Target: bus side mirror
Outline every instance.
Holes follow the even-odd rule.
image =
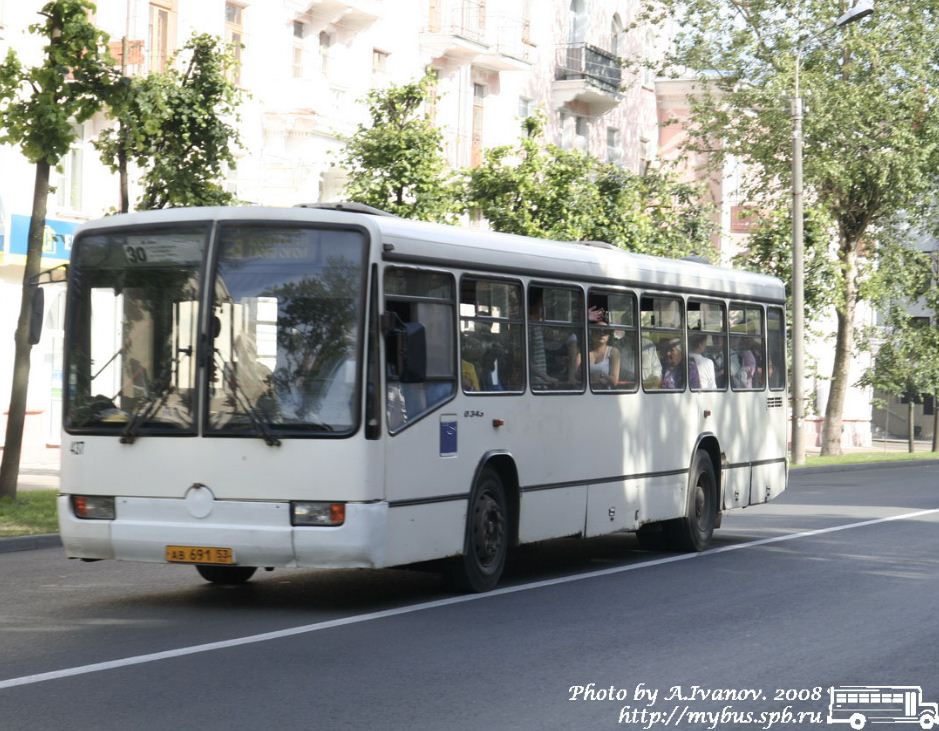
[[[399,380],[404,383],[414,383],[423,382],[426,377],[426,332],[423,324],[414,322],[403,323],[392,331],[390,341],[391,348],[389,356],[393,361]]]
[[[29,338],[30,345],[36,345],[40,342],[42,330],[44,313],[45,309],[44,304],[44,290],[39,286],[35,286],[33,290],[30,303]]]

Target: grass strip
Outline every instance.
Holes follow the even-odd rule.
[[[899,462],[935,459],[939,459],[939,452],[920,452],[872,451],[871,452],[853,453],[834,456],[807,456],[804,467],[862,464],[882,462]],[[793,466],[793,469],[799,469],[800,466]]]
[[[0,537],[19,536],[54,533],[58,532],[56,505],[57,489],[49,490],[34,490],[18,492],[16,499],[4,498],[0,499]]]

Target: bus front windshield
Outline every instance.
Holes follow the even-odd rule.
[[[89,232],[76,241],[70,278],[65,425],[69,431],[113,434],[131,442],[138,434],[208,434],[264,437],[270,444],[285,436],[330,436],[351,434],[357,426],[358,378],[364,292],[365,235],[358,230],[304,226],[232,222],[218,225],[213,255],[205,256],[211,231],[208,223]],[[202,276],[206,261],[213,267],[211,277]]]
[[[208,382],[208,431],[232,434],[348,434],[356,428],[359,340],[362,319],[365,236],[357,230],[273,225],[225,224],[220,229],[210,325],[213,353]]]
[[[184,227],[136,229],[88,234],[76,241],[71,264],[67,345],[68,377],[65,428],[123,433],[129,430],[191,432],[194,427],[197,334],[199,323],[199,284],[208,232],[206,223]]]

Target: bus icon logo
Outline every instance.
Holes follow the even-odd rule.
[[[918,723],[921,729],[930,729],[939,724],[939,708],[936,703],[922,702],[922,686],[840,686],[830,688],[830,700],[827,721],[829,725],[844,723],[857,730],[865,728],[867,724]]]

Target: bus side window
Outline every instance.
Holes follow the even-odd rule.
[[[641,354],[641,372],[643,388],[647,391],[685,391],[687,369],[685,353],[682,299],[676,297],[652,295],[644,295],[640,300]]]
[[[584,382],[584,346],[585,336],[583,291],[570,287],[530,285],[528,289],[528,335],[530,379],[532,391],[582,391]]]
[[[727,390],[726,322],[725,305],[720,302],[689,300],[687,306],[688,350],[689,388],[694,391],[704,391]]]
[[[786,385],[785,346],[785,326],[782,308],[774,307],[767,307],[767,344],[768,348],[767,371],[767,379],[770,390],[777,391],[785,390]]]
[[[385,311],[392,325],[385,333],[386,383],[386,408],[389,432],[395,433],[453,397],[456,387],[454,312],[454,285],[452,275],[440,272],[391,267],[385,270]],[[407,324],[419,324],[423,329],[426,358],[423,376],[416,379],[413,374],[401,374],[397,372],[394,349],[399,343],[400,335],[395,330],[406,329]]]
[[[636,299],[634,295],[629,293],[591,289],[588,294],[588,342],[587,365],[591,389],[601,392],[637,391],[639,381],[638,362]]]
[[[729,312],[730,334],[730,377],[733,390],[763,390],[765,383],[765,344],[762,306],[732,303]]]
[[[525,384],[524,363],[524,324],[522,306],[522,287],[520,282],[479,279],[467,276],[461,280],[460,300],[461,379],[464,392],[472,393],[482,392],[489,393],[522,392]]]

